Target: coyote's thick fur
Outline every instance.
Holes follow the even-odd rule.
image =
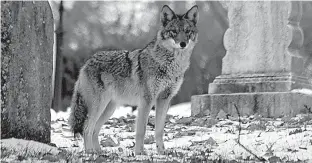
[[[82,133],[84,140],[84,146],[86,151],[97,151],[101,150],[98,139],[98,135],[102,125],[111,117],[117,106],[126,105],[138,106],[138,114],[136,124],[135,154],[142,154],[144,150],[144,139],[149,112],[154,105],[156,109],[155,135],[157,150],[159,154],[163,154],[164,150],[163,135],[167,111],[171,100],[177,93],[183,81],[184,75],[190,64],[190,57],[197,41],[198,31],[196,26],[198,21],[198,7],[194,6],[183,15],[175,14],[166,4],[162,9],[160,16],[161,24],[160,28],[154,40],[147,44],[145,48],[132,51],[100,51],[93,55],[85,64],[81,69],[78,79],[75,85],[71,106],[70,124],[74,133]]]

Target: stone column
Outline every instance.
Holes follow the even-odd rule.
[[[228,7],[229,29],[225,32],[224,39],[224,45],[227,51],[222,63],[222,74],[215,79],[209,86],[209,94],[196,96],[192,96],[192,115],[211,115],[215,116],[221,109],[230,114],[237,114],[234,104],[240,109],[240,113],[249,115],[258,113],[268,117],[276,117],[284,115],[293,115],[305,110],[304,105],[312,106],[312,97],[304,94],[295,93],[291,90],[305,88],[312,89],[312,84],[310,83],[304,70],[304,65],[307,59],[298,52],[303,43],[304,36],[299,23],[302,16],[302,2],[272,2],[268,1],[254,2],[243,2],[233,1],[228,3]]]
[[[50,111],[52,94],[51,90],[52,82],[53,56],[53,35],[54,31],[53,24],[53,17],[51,9],[47,1],[24,2],[20,1],[1,1],[1,65],[1,139],[14,137],[33,140],[46,143],[50,142]]]

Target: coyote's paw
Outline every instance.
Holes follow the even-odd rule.
[[[147,155],[146,151],[144,150],[140,151],[135,151],[135,155]]]
[[[97,154],[101,152],[95,149],[87,149],[86,148],[85,153],[90,154]]]
[[[158,155],[165,155],[165,150],[157,150]]]
[[[160,155],[164,155],[165,153],[165,149],[163,144],[161,145],[157,145],[157,153]]]
[[[143,147],[141,148],[135,148],[135,155],[146,155],[147,154]]]

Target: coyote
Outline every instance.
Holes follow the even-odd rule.
[[[129,105],[138,107],[138,113],[136,121],[136,129],[135,147],[134,151],[136,155],[144,154],[144,139],[148,118],[151,108],[155,106],[156,111],[155,128],[155,137],[158,154],[163,154],[165,150],[163,140],[163,136],[166,116],[171,100],[177,93],[183,81],[185,72],[188,68],[190,64],[190,57],[197,40],[198,34],[197,23],[199,18],[197,5],[194,6],[183,15],[179,15],[174,13],[169,6],[165,5],[162,9],[160,16],[161,24],[160,29],[157,33],[156,37],[142,49],[131,51],[122,50],[120,51],[101,51],[94,54],[81,68],[78,79],[75,86],[71,104],[72,109],[69,122],[72,130],[74,134],[80,133],[83,137],[86,152],[102,151],[97,137],[102,126],[112,115],[118,106]]]

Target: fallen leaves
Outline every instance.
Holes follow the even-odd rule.
[[[182,124],[187,126],[191,124],[194,118],[192,117],[183,117],[176,121],[177,124]]]
[[[120,141],[114,137],[113,137],[110,135],[105,135],[103,140],[100,141],[100,145],[104,146],[105,147],[116,147],[120,145]]]
[[[155,139],[153,135],[147,135],[146,137],[145,135],[144,144],[153,144],[155,141]]]
[[[300,128],[296,128],[298,129],[295,129],[289,132],[289,135],[291,135],[303,132],[304,131]]]
[[[191,136],[196,134],[196,132],[194,131],[182,131],[184,132],[178,131],[174,136],[174,138],[179,138],[183,136]]]
[[[234,141],[237,146],[236,140],[238,132],[238,117],[234,117],[229,115],[222,110],[218,115],[216,119],[208,116],[204,117],[189,117],[167,116],[166,121],[164,137],[165,145],[167,147],[166,154],[169,158],[182,157],[197,160],[202,160],[220,155],[234,155],[236,159],[240,158],[244,160],[253,159],[253,156],[242,156],[242,148],[236,148],[236,146],[226,146]],[[305,129],[312,123],[310,115],[301,114],[295,117],[273,118],[264,118],[258,115],[244,116],[240,117],[241,123],[241,140],[247,148],[251,148],[260,156],[265,158],[273,162],[286,159],[283,157],[276,157],[276,152],[280,153],[282,152],[291,156],[294,153],[307,152],[311,151],[312,141],[308,136],[312,136],[311,132],[311,128]],[[133,151],[135,139],[135,115],[128,115],[122,117],[110,119],[101,130],[99,138],[103,150],[108,150],[113,151],[117,154],[116,158],[121,157],[134,158],[129,151]],[[154,135],[155,121],[155,116],[150,116],[148,120],[147,132],[143,143],[149,147],[147,154],[155,153],[155,139]],[[290,145],[280,143],[290,134],[294,138],[304,134],[306,138],[310,140],[305,143],[306,145],[298,144],[298,148],[289,148]],[[65,118],[64,122],[60,120],[52,124],[53,135],[61,135],[64,139],[66,134],[70,132]],[[267,135],[280,132],[287,134],[282,135],[278,135],[277,144],[278,147],[271,148],[264,146],[270,142]],[[96,158],[93,160],[101,161],[109,159],[114,160],[110,153],[108,156]],[[81,145],[72,143],[74,148],[81,147]],[[168,144],[175,144],[175,148],[169,147],[168,149]],[[188,144],[184,146],[179,145],[179,143]],[[232,154],[225,152],[227,151],[233,151]],[[147,156],[153,158],[157,156]],[[251,138],[246,139],[247,135]],[[82,142],[81,138],[78,142]],[[283,148],[280,146],[288,146]],[[221,135],[216,136],[217,133]]]

